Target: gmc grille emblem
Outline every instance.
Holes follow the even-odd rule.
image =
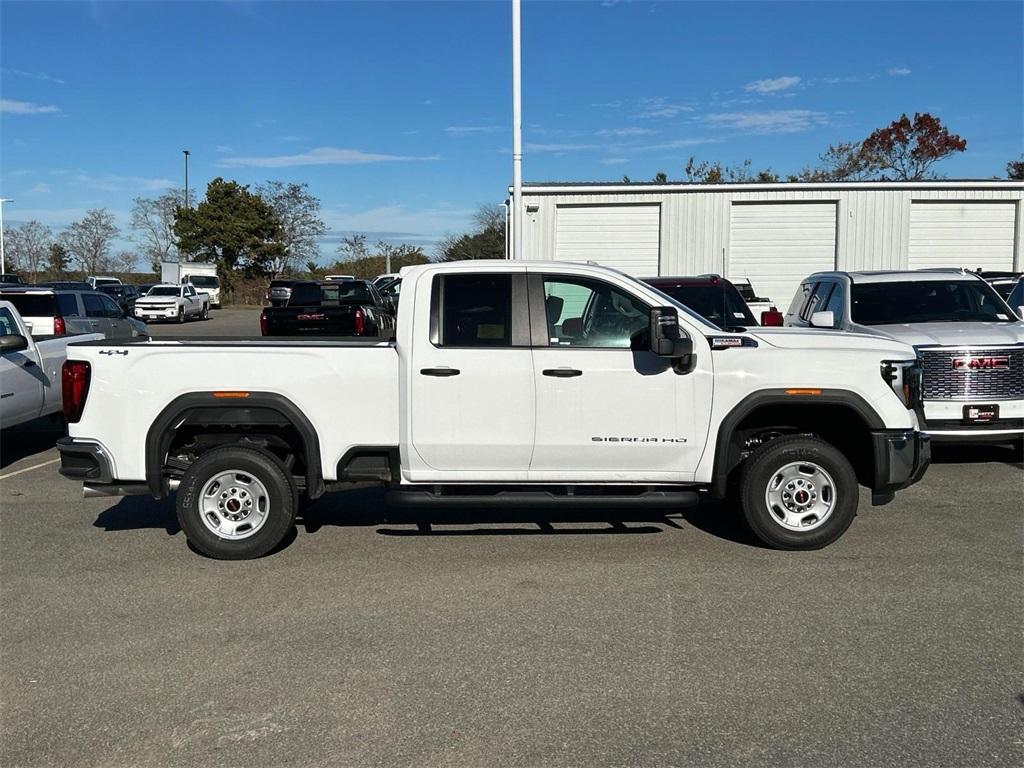
[[[987,370],[1005,370],[1010,368],[1009,356],[991,356],[989,357],[960,357],[952,359],[952,366],[954,370],[964,371]]]

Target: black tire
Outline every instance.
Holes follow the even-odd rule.
[[[185,313],[183,307],[179,307],[179,309],[176,322],[179,324],[183,324],[185,321]]]
[[[204,305],[201,314],[200,319],[204,321],[209,320],[209,305]]]
[[[272,551],[287,536],[294,526],[297,493],[294,482],[280,461],[273,454],[257,449],[228,446],[208,451],[192,464],[182,479],[177,496],[177,513],[179,522],[189,541],[197,550],[215,559],[236,560],[258,558]],[[234,539],[222,538],[204,524],[201,508],[203,489],[207,482],[229,470],[237,470],[253,478],[265,487],[269,505],[265,519],[257,530],[246,538]]]
[[[747,460],[741,470],[739,494],[743,515],[752,531],[762,542],[776,549],[791,550],[812,550],[824,547],[839,539],[851,524],[856,514],[859,501],[859,490],[855,472],[851,464],[838,449],[823,440],[811,437],[794,436],[776,439],[757,449]],[[768,504],[769,485],[786,466],[800,463],[817,466],[831,477],[832,482],[829,491],[821,490],[822,498],[827,494],[833,500],[831,509],[819,523],[810,514],[807,519],[812,520],[807,531],[797,530],[786,526]]]

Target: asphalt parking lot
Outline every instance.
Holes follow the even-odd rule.
[[[497,516],[488,512],[427,518],[389,511],[376,491],[325,496],[309,510],[286,547],[256,562],[217,562],[191,552],[175,520],[173,502],[143,498],[82,500],[78,485],[58,477],[52,444],[62,432],[42,419],[4,434],[0,446],[0,766],[605,766],[730,765],[1019,766],[1024,760],[1022,463],[1010,448],[939,449],[926,478],[887,507],[871,508],[863,498],[860,517],[842,540],[819,553],[781,553],[759,547],[726,508],[710,505],[671,517]],[[258,333],[257,311],[217,311],[210,322],[152,328],[153,335]]]

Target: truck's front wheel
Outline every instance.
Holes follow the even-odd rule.
[[[833,446],[818,438],[795,436],[776,439],[759,448],[745,463],[740,480],[740,498],[744,516],[754,534],[763,542],[777,549],[801,550],[818,549],[834,542],[847,530],[856,515],[859,491],[856,475],[849,461]]]
[[[178,489],[177,506],[178,519],[190,542],[203,553],[218,559],[251,559],[267,554],[281,542],[293,526],[296,512],[294,482],[278,459],[265,451],[227,446],[209,451],[193,463],[185,474]]]

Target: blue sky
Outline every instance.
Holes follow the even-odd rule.
[[[190,185],[201,189],[218,174],[247,184],[273,179],[306,182],[320,199],[331,230],[401,233],[428,240],[465,228],[478,205],[500,202],[510,178],[510,10],[507,2],[329,3],[45,3],[4,1],[0,7],[0,151],[0,194],[16,200],[4,210],[10,222],[34,218],[59,228],[93,207],[108,207],[125,226],[132,199],[182,183],[182,148],[191,149]],[[804,3],[656,3],[638,2],[524,3],[524,176],[527,181],[645,180],[662,170],[679,179],[688,155],[795,172],[831,143],[860,138],[904,112],[930,111],[968,140],[968,152],[937,167],[947,177],[1002,177],[1007,161],[1024,151],[1022,2]]]

